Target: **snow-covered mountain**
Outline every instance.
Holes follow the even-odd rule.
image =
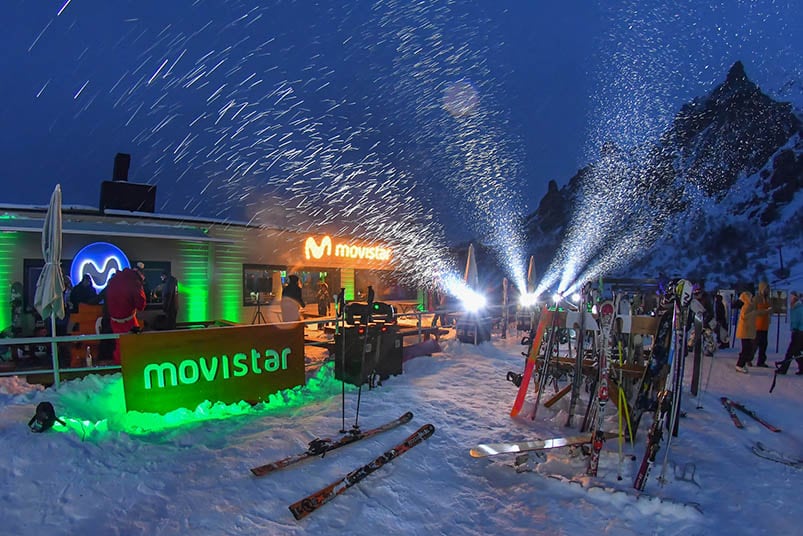
[[[581,169],[561,188],[553,180],[535,212],[526,221],[529,243],[543,274],[550,259],[559,259],[572,241],[591,236],[599,249],[593,258],[581,260],[589,264],[605,259],[606,275],[633,277],[655,277],[660,273],[690,277],[711,287],[755,282],[763,278],[777,285],[792,284],[787,267],[801,262],[803,213],[803,121],[792,103],[774,100],[749,79],[741,62],[733,64],[724,82],[707,94],[683,105],[669,128],[651,145],[632,148],[604,146],[599,160]]]

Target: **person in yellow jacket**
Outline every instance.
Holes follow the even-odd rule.
[[[767,356],[766,352],[768,344],[768,333],[769,329],[771,312],[770,299],[770,289],[769,284],[765,281],[761,281],[758,286],[758,291],[755,298],[757,312],[756,321],[756,332],[755,343],[758,353],[758,357],[756,366],[767,368]],[[750,360],[752,362],[752,354]]]
[[[755,301],[752,294],[748,291],[744,291],[739,295],[739,300],[742,304],[739,314],[739,318],[736,331],[736,338],[740,339],[741,345],[741,349],[736,366],[737,371],[743,373],[747,373],[747,364],[752,358],[755,351],[756,323],[756,318],[758,314]]]

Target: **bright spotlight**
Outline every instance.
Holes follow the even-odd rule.
[[[538,300],[538,294],[534,293],[523,293],[520,298],[520,302],[521,306],[527,308],[536,305]]]
[[[555,293],[554,295],[553,293],[552,299],[555,304],[558,304],[563,298],[563,296],[559,293]]]
[[[486,307],[487,301],[485,296],[470,290],[465,290],[460,297],[464,308],[468,312],[476,312]]]
[[[580,302],[581,297],[579,293],[573,293],[571,297],[571,301],[576,304]]]

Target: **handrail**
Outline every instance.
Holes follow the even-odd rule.
[[[107,340],[117,340],[121,334],[83,334],[81,335],[4,338],[0,340],[0,346],[12,346],[46,344],[52,344]],[[0,377],[42,374],[53,374],[57,381],[53,383],[58,386],[58,380],[62,372],[81,372],[115,370],[121,370],[121,365],[108,365],[88,367],[59,367],[58,359],[54,359],[53,368],[25,370],[0,371]],[[419,343],[423,340],[424,330],[422,316],[433,312],[412,311],[412,312],[394,314],[394,319],[405,317],[415,317]],[[333,316],[329,317],[320,317],[298,321],[304,325],[317,324],[330,324],[339,322],[339,317]],[[453,309],[438,309],[435,313],[450,315],[460,311]],[[185,323],[195,325],[210,325],[218,321]],[[309,346],[323,346],[329,343],[308,342]]]

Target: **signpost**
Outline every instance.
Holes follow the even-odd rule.
[[[122,369],[126,407],[130,411],[165,413],[181,407],[193,409],[203,401],[234,403],[242,401],[254,403],[264,400],[277,391],[305,384],[303,340],[303,325],[298,323],[225,327],[194,330],[181,330],[122,335],[119,340],[122,359]]]

